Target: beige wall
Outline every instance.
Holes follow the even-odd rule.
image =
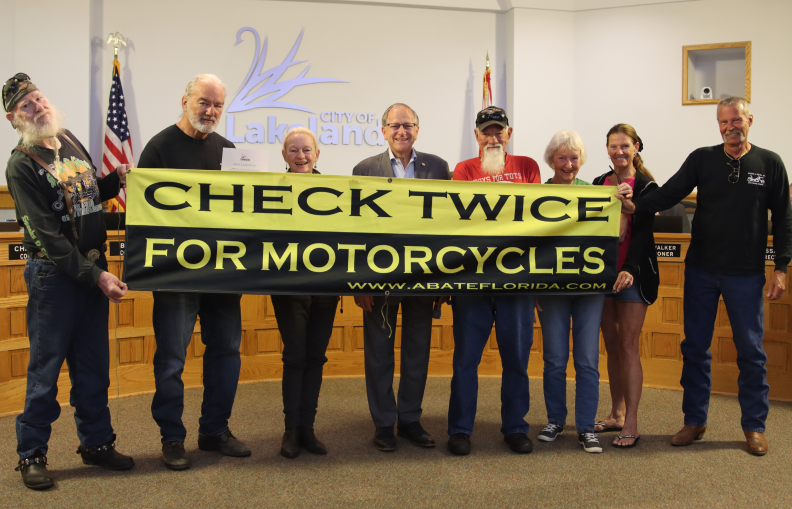
[[[752,41],[752,109],[756,120],[748,138],[758,146],[778,152],[787,164],[792,164],[792,146],[787,142],[789,129],[786,124],[792,109],[785,95],[792,73],[788,52],[792,46],[792,34],[787,25],[792,16],[792,3],[784,0],[706,0],[702,1],[580,12],[575,15],[575,65],[574,123],[589,147],[589,161],[585,170],[588,175],[601,173],[609,163],[604,146],[607,129],[615,123],[626,122],[634,125],[645,142],[646,150],[642,155],[648,167],[662,183],[677,170],[690,152],[699,147],[721,143],[715,117],[716,105],[681,106],[682,62],[682,46],[707,43]]]
[[[749,40],[753,42],[753,107],[756,119],[750,140],[792,161],[792,149],[785,141],[789,103],[779,99],[792,74],[787,54],[792,38],[784,23],[792,17],[792,2],[781,0],[709,0],[648,2],[643,0],[569,0],[562,2],[527,0],[451,3],[438,0],[412,0],[406,8],[386,2],[322,2],[235,0],[182,2],[104,0],[40,1],[35,9],[21,0],[0,0],[0,8],[13,22],[5,24],[0,39],[6,51],[0,53],[1,79],[24,69],[67,116],[68,126],[90,147],[94,158],[100,157],[113,51],[105,43],[108,33],[120,31],[130,39],[120,56],[135,155],[155,133],[179,119],[179,100],[188,79],[199,72],[217,73],[228,85],[230,99],[245,77],[252,61],[253,43],[249,34],[235,47],[236,31],[243,26],[251,26],[270,41],[266,69],[281,62],[303,28],[306,32],[297,56],[311,66],[307,76],[324,76],[350,82],[300,86],[282,98],[320,112],[327,110],[379,115],[390,102],[406,101],[419,111],[422,127],[416,148],[447,158],[450,165],[477,154],[472,135],[474,113],[479,109],[484,56],[488,51],[492,61],[496,103],[507,108],[516,131],[510,151],[541,160],[544,147],[554,132],[564,128],[578,129],[589,148],[589,162],[580,175],[590,179],[608,169],[603,135],[614,122],[631,122],[644,139],[646,164],[662,183],[676,171],[688,153],[699,146],[719,143],[712,106],[681,106],[681,47],[688,44]],[[322,146],[321,171],[348,175],[355,163],[385,148],[364,143],[359,146]],[[245,132],[245,124],[258,122],[267,127],[267,116],[275,115],[279,124],[305,123],[310,115],[290,110],[261,109],[235,114],[237,135]],[[271,171],[282,171],[278,144],[242,145],[269,150]],[[9,126],[1,124],[0,143],[6,155],[17,140]],[[226,135],[224,119],[218,131]]]

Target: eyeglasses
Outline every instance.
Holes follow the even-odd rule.
[[[3,87],[2,92],[3,106],[5,111],[7,105],[20,90],[27,88],[26,86],[22,87],[19,84],[30,81],[30,77],[24,73],[18,73],[6,81]]]
[[[387,124],[387,126],[397,132],[400,128],[404,128],[404,130],[409,132],[415,128],[417,124],[413,123],[389,123],[391,124]]]
[[[617,187],[622,184],[622,180],[618,174],[619,173],[616,173],[613,167],[609,165],[609,167],[614,176],[616,177],[617,181]]]
[[[740,170],[741,164],[739,159],[731,159],[727,164],[733,169],[728,178],[729,183],[734,184],[739,183]]]

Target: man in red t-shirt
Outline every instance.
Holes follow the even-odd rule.
[[[524,420],[529,408],[529,386],[527,372],[528,361],[533,339],[533,329],[535,297],[531,295],[495,296],[491,295],[464,295],[454,297],[452,305],[454,321],[453,329],[455,345],[448,419],[448,450],[455,455],[469,455],[476,411],[478,384],[478,367],[494,323],[502,365],[501,416],[504,439],[515,453],[531,453],[533,444],[528,436],[529,424]],[[461,162],[457,165],[453,176],[454,180],[494,182],[541,183],[538,164],[531,158],[505,154],[505,148],[512,133],[505,111],[495,106],[478,112],[475,133],[480,149],[481,157]]]
[[[538,164],[531,158],[523,156],[514,156],[506,153],[505,149],[510,139],[513,129],[508,124],[508,119],[504,110],[496,107],[490,107],[480,112],[477,116],[475,134],[477,142],[480,148],[480,157],[471,159],[458,163],[453,174],[453,180],[493,182],[541,183]]]

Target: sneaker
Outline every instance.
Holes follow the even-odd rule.
[[[563,426],[553,423],[548,423],[538,436],[538,440],[547,442],[551,442],[555,440],[559,435],[563,434]]]
[[[583,447],[586,452],[591,453],[601,453],[602,449],[596,433],[592,432],[585,432],[578,435],[578,441]]]

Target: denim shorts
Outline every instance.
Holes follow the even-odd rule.
[[[630,287],[623,289],[617,293],[615,293],[611,290],[610,292],[606,293],[606,297],[614,298],[616,302],[634,302],[645,303],[645,302],[640,293],[640,286],[637,278]]]

